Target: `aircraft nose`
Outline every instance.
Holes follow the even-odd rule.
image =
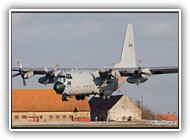
[[[53,89],[54,87],[54,89],[57,93],[62,94],[63,93],[65,89],[65,85],[61,82],[57,82],[56,84],[55,82]]]

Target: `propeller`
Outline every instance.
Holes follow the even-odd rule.
[[[17,76],[21,75],[21,77],[23,81],[23,85],[26,86],[26,83],[24,75],[26,73],[23,69],[23,67],[20,61],[17,61],[17,62],[19,69],[18,73],[13,75],[12,74],[12,78],[13,78]]]
[[[117,62],[112,61],[111,68],[112,69],[113,69],[116,63]]]
[[[139,79],[138,80],[136,83],[136,85],[140,85],[138,84],[146,81],[149,79],[146,77],[151,76],[151,72],[150,72],[149,68],[143,68],[142,70],[142,60],[139,60],[138,65],[138,69],[134,71],[132,78],[133,76],[135,79]],[[132,80],[130,78],[128,80]],[[131,83],[129,81],[127,82]]]
[[[44,84],[46,85],[49,81],[54,79],[55,77],[55,73],[59,67],[61,65],[58,64],[57,63],[52,71],[50,71],[44,66],[42,66],[42,68],[45,72],[45,77]]]
[[[112,75],[112,70],[113,72],[112,67],[113,69],[114,65],[112,66],[111,67],[107,73],[107,75],[101,86],[102,87],[106,86],[107,80],[115,77],[115,76]],[[112,64],[113,64],[113,63],[112,62]]]
[[[151,76],[151,72],[150,72],[149,68],[142,69],[142,60],[140,59],[138,63],[138,70],[135,70],[134,73],[136,75],[142,77],[142,75],[149,76]]]

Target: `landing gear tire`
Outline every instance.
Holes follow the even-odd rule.
[[[101,99],[104,101],[111,99],[110,98],[110,96],[106,95],[108,96],[104,95],[100,97],[102,98]]]
[[[83,100],[85,99],[85,95],[81,95],[80,99]]]
[[[65,95],[62,96],[62,101],[68,101],[69,99],[69,97]]]
[[[106,96],[106,100],[109,100],[110,98],[110,96]]]
[[[77,96],[75,97],[77,101],[80,100],[80,96]]]
[[[85,95],[78,95],[74,98],[76,98],[76,100],[84,100],[85,99]]]
[[[106,100],[106,96],[104,95],[100,97],[102,98],[101,99],[104,101]]]

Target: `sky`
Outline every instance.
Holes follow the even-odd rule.
[[[109,67],[113,61],[117,62],[119,61],[124,41],[125,34],[128,23],[132,23],[134,29],[136,56],[137,61],[141,58],[144,67],[167,66],[178,66],[178,13],[95,13],[26,13],[12,13],[12,66],[17,68],[17,61],[20,60],[24,67],[40,68],[43,66],[54,67],[58,62],[62,68],[75,67],[94,68],[103,67]],[[168,75],[151,76],[147,82],[138,85],[132,85],[126,82],[114,95],[125,93],[132,101],[140,100],[143,95],[143,104],[148,107],[156,113],[169,113],[178,112],[178,74],[170,74]],[[23,86],[21,77],[12,78],[12,89],[23,88],[52,88],[53,85],[46,86],[40,85],[37,81],[40,76],[36,76],[26,81],[28,86]]]

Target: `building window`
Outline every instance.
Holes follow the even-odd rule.
[[[69,119],[72,119],[74,117],[71,115],[69,115]]]
[[[62,119],[66,119],[66,115],[62,115]]]
[[[22,116],[22,119],[27,119],[27,116]]]
[[[43,118],[42,114],[39,118],[42,119]]]
[[[53,115],[49,115],[49,119],[53,119]]]
[[[15,119],[19,119],[19,116],[15,116]]]
[[[59,115],[56,115],[56,119],[59,119]]]
[[[125,121],[126,119],[126,117],[124,115],[122,118],[122,121]]]

